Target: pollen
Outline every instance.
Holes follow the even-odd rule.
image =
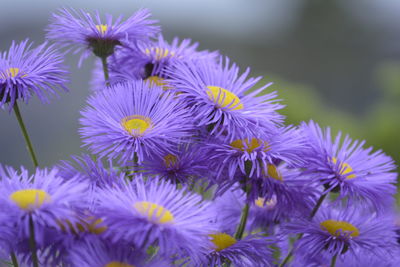
[[[346,179],[353,179],[357,177],[355,176],[357,175],[353,174],[348,175],[348,174],[353,172],[353,170],[349,164],[344,162],[340,162],[339,168],[340,170],[340,175],[346,176]],[[337,164],[337,160],[338,161],[336,157],[332,157],[332,162],[333,164]]]
[[[149,82],[150,86],[158,86],[163,88],[163,90],[168,90],[173,88],[169,86],[168,86],[167,82],[162,78],[157,76],[151,76],[144,80]]]
[[[209,235],[211,238],[211,242],[215,245],[215,249],[216,251],[220,251],[229,247],[237,243],[237,240],[233,237],[225,233],[218,233],[214,234],[209,234]]]
[[[134,267],[136,266],[120,262],[114,261],[111,262],[105,265],[105,267]]]
[[[33,210],[33,209],[41,207],[44,203],[48,203],[51,202],[51,198],[49,194],[42,190],[38,189],[24,189],[22,190],[18,190],[11,194],[9,198],[21,208],[21,209],[26,210]]]
[[[345,221],[327,220],[326,220],[320,223],[320,225],[321,229],[326,231],[330,233],[333,236],[338,237],[340,236],[355,237],[359,236],[359,232],[358,228],[351,224]]]
[[[283,181],[283,178],[281,174],[277,168],[274,164],[268,164],[267,167],[267,173],[269,177],[279,181]]]
[[[252,152],[256,149],[260,147],[263,147],[263,151],[266,152],[269,150],[269,147],[267,142],[256,138],[252,138],[251,140],[247,139],[240,139],[233,141],[230,145],[231,147],[236,148],[242,151]]]
[[[262,208],[264,208],[268,210],[272,209],[276,206],[277,202],[276,196],[274,195],[270,200],[266,201],[265,202],[265,198],[259,197],[255,200],[254,204],[259,207]]]
[[[17,75],[21,73],[20,69],[18,68],[10,68],[6,69],[3,73],[0,73],[0,77],[4,79],[9,78],[13,78],[17,76]],[[19,77],[25,77],[28,75],[24,74]]]
[[[174,219],[174,217],[170,211],[162,206],[157,204],[145,201],[141,201],[134,204],[134,208],[142,215],[147,217],[149,221],[160,224],[171,223]]]
[[[99,24],[101,25],[96,25],[96,28],[101,35],[104,35],[106,32],[108,28],[108,26],[104,24]]]
[[[166,48],[152,47],[154,48],[148,48],[145,50],[145,54],[150,55],[153,51],[155,54],[155,58],[158,60],[160,60],[169,56],[174,56],[175,53],[171,51],[170,51]]]
[[[143,135],[146,131],[152,128],[152,124],[151,119],[145,116],[137,115],[131,115],[133,116],[128,116],[122,119],[121,124],[128,133],[135,137]]]
[[[178,159],[177,156],[170,154],[166,154],[168,155],[164,156],[164,161],[165,165],[167,168],[171,168],[175,167],[178,163]]]
[[[210,100],[211,100],[220,107],[223,108],[227,107],[227,108],[235,110],[241,110],[245,107],[240,102],[240,98],[233,93],[223,88],[216,86],[207,86],[207,94]]]

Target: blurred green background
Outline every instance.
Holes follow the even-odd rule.
[[[283,111],[289,123],[296,124],[301,121],[312,119],[324,126],[330,126],[336,131],[341,130],[355,139],[367,139],[367,144],[383,150],[400,163],[400,118],[400,25],[399,21],[400,1],[396,0],[294,0],[193,0],[189,1],[175,0],[140,0],[87,1],[69,0],[60,1],[50,0],[33,1],[27,0],[0,0],[0,50],[7,50],[13,39],[19,41],[28,37],[38,43],[44,39],[43,28],[47,25],[50,14],[62,5],[110,13],[116,16],[122,14],[127,17],[141,7],[150,8],[155,18],[160,20],[164,35],[170,40],[174,35],[199,41],[201,49],[217,50],[230,57],[242,67],[251,66],[253,76],[263,75],[265,82],[274,81],[272,89],[277,90],[286,107]],[[81,69],[77,69],[77,56],[69,55],[66,61],[71,70],[70,92],[44,106],[34,99],[27,105],[22,105],[21,109],[42,165],[52,165],[72,154],[79,154],[84,150],[78,134],[80,111],[85,106],[85,99],[89,95],[88,84],[94,59],[86,61]],[[0,160],[1,164],[31,166],[18,126],[13,115],[4,110],[0,112]]]

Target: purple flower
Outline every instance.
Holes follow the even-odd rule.
[[[83,126],[80,131],[85,143],[93,153],[98,154],[102,157],[107,156],[112,159],[120,158],[124,161],[133,160],[136,152],[139,164],[145,157],[161,156],[170,153],[174,153],[174,148],[186,138],[190,137],[192,128],[186,111],[180,102],[171,93],[166,93],[159,87],[148,88],[147,84],[142,81],[134,82],[116,85],[107,90],[97,93],[88,100],[89,105],[81,113],[83,117],[79,120]]]
[[[210,247],[211,249],[205,261],[201,266],[223,266],[224,263],[230,262],[235,266],[241,267],[250,266],[273,266],[272,250],[268,246],[273,244],[272,240],[260,234],[250,235],[241,240],[237,240],[229,234],[218,232],[210,235]]]
[[[241,132],[246,136],[253,135],[265,130],[269,131],[282,122],[283,117],[275,111],[283,107],[283,106],[277,103],[276,94],[275,92],[257,96],[267,88],[271,84],[268,84],[247,94],[248,90],[253,88],[262,77],[246,79],[250,71],[249,68],[241,75],[239,75],[239,68],[234,64],[231,65],[227,57],[225,61],[221,60],[219,64],[213,64],[209,61],[198,61],[194,62],[178,63],[174,69],[167,74],[173,78],[169,81],[189,107],[198,126],[209,126],[211,134],[219,135],[225,133],[229,136],[236,135]]]
[[[99,208],[97,210],[97,216],[103,218],[108,230],[105,234],[114,242],[127,242],[139,249],[145,249],[152,245],[158,245],[160,255],[184,257],[189,256],[194,262],[198,262],[207,245],[207,234],[215,230],[212,221],[215,217],[215,213],[208,202],[203,201],[200,195],[186,191],[186,188],[176,189],[176,185],[160,180],[156,177],[148,177],[146,183],[141,176],[135,176],[131,184],[126,185],[125,188],[113,188],[105,189],[98,193]]]
[[[97,56],[102,57],[106,57],[114,53],[115,46],[124,46],[139,41],[146,41],[160,32],[159,26],[154,25],[157,21],[148,19],[151,15],[147,9],[143,9],[139,10],[123,22],[121,16],[114,21],[111,15],[106,14],[105,22],[101,20],[98,10],[93,16],[82,10],[77,11],[73,9],[62,8],[52,15],[51,23],[47,29],[47,38],[54,40],[59,43],[62,47],[72,47],[75,53],[83,51],[79,64],[80,65],[83,60],[89,56],[91,51]]]
[[[205,154],[200,148],[201,145],[194,144],[187,146],[181,146],[177,153],[171,154],[165,154],[160,157],[155,157],[144,161],[140,171],[147,175],[156,175],[163,179],[168,180],[174,183],[178,183],[192,185],[197,182],[202,182],[212,175],[212,171],[208,167],[208,163],[209,155]]]
[[[142,266],[155,267],[164,266],[173,266],[165,261],[157,259],[149,259],[149,256],[143,251],[136,250],[131,247],[124,244],[108,244],[96,239],[89,239],[84,242],[81,242],[74,246],[69,252],[68,263],[69,261],[70,266],[91,267],[125,267]]]
[[[35,48],[32,48],[32,43],[28,43],[28,39],[17,44],[13,41],[9,50],[0,54],[0,109],[8,102],[10,111],[17,100],[21,100],[27,103],[34,93],[44,103],[49,102],[49,95],[56,95],[57,90],[63,90],[68,91],[65,85],[68,81],[67,75],[68,73],[63,65],[63,56],[56,50],[55,45],[49,45],[45,43]]]
[[[394,224],[389,216],[382,217],[375,214],[358,212],[354,208],[343,210],[337,210],[333,206],[325,205],[320,208],[320,210],[311,221],[304,219],[298,219],[292,223],[288,223],[285,227],[287,233],[303,234],[303,237],[294,244],[298,251],[298,256],[311,260],[323,256],[330,260],[334,255],[343,256],[350,254],[354,256],[364,253],[372,253],[377,257],[385,259],[390,251],[394,252],[397,246],[394,231]],[[329,261],[324,263],[329,264]]]
[[[10,170],[0,181],[0,217],[7,217],[7,220],[15,227],[10,230],[15,232],[15,238],[8,240],[8,247],[15,247],[19,241],[26,241],[25,247],[28,245],[29,231],[29,221],[31,217],[34,225],[36,242],[40,248],[49,243],[46,235],[48,231],[56,231],[61,228],[59,223],[67,220],[73,224],[79,221],[77,211],[84,209],[87,203],[85,195],[87,188],[87,184],[73,179],[66,181],[57,175],[58,170],[37,169],[35,174],[30,176],[26,170],[22,169],[19,173],[14,170]]]
[[[348,197],[348,205],[359,204],[366,206],[373,207],[378,211],[384,210],[386,206],[390,206],[393,201],[393,196],[396,192],[395,184],[397,175],[394,171],[395,167],[393,160],[380,150],[372,153],[372,146],[366,149],[362,148],[366,141],[353,141],[347,136],[342,140],[340,132],[332,141],[330,127],[323,130],[315,122],[311,121],[307,124],[303,123],[302,128],[307,139],[308,138],[311,149],[307,156],[307,173],[310,173],[312,181],[319,185],[323,185],[327,192],[339,192],[339,200]]]

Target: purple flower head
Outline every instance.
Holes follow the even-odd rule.
[[[315,122],[311,121],[307,124],[303,123],[302,128],[306,137],[309,141],[311,148],[310,153],[305,157],[307,160],[307,171],[312,177],[312,181],[319,185],[323,185],[327,192],[340,192],[339,200],[348,197],[347,205],[360,204],[369,207],[374,207],[377,211],[381,211],[392,204],[394,195],[396,191],[395,185],[397,174],[394,172],[395,168],[394,161],[380,150],[373,152],[372,146],[366,149],[362,148],[366,141],[353,141],[347,136],[342,140],[341,132],[332,140],[330,128],[323,130]]]
[[[39,247],[49,243],[45,234],[49,231],[56,231],[60,229],[60,223],[67,220],[73,224],[79,221],[76,211],[84,209],[87,203],[85,195],[87,188],[87,184],[73,179],[66,181],[57,175],[58,170],[54,168],[50,170],[44,169],[37,169],[35,174],[30,176],[26,170],[22,168],[21,172],[11,171],[7,173],[10,174],[1,178],[0,185],[0,204],[2,208],[0,211],[0,217],[5,215],[15,228],[16,235],[14,239],[9,240],[9,246],[12,247],[22,240],[28,240],[29,234],[29,220],[32,219],[34,225],[36,241]]]
[[[212,170],[208,169],[208,162],[209,156],[199,147],[202,145],[193,144],[186,146],[181,146],[177,151],[177,153],[171,154],[165,154],[160,157],[156,157],[145,160],[141,168],[143,173],[149,175],[156,175],[163,179],[168,180],[174,183],[189,184],[193,185],[196,182],[204,180],[212,174]]]
[[[94,239],[90,239],[85,242],[82,242],[72,248],[69,252],[69,259],[68,259],[70,266],[91,267],[125,267],[144,266],[148,267],[173,266],[169,263],[158,259],[149,259],[149,256],[144,251],[136,250],[129,246],[122,244],[112,244],[102,241]]]
[[[67,91],[65,85],[68,81],[67,75],[68,73],[63,65],[63,56],[56,50],[55,46],[44,43],[34,49],[31,44],[28,39],[17,44],[14,40],[9,50],[0,54],[0,108],[9,102],[9,111],[13,108],[17,100],[21,100],[27,103],[34,93],[44,103],[49,102],[49,95],[57,95],[56,91]]]
[[[230,137],[242,132],[244,136],[256,135],[261,131],[269,131],[282,122],[283,116],[275,112],[284,106],[277,103],[276,94],[275,92],[270,93],[259,96],[270,84],[268,84],[247,94],[248,90],[254,87],[261,77],[247,79],[250,69],[248,68],[243,74],[239,75],[239,68],[234,64],[231,65],[227,57],[226,60],[222,60],[217,64],[213,64],[209,61],[185,62],[187,63],[178,62],[173,70],[167,73],[172,79],[167,81],[180,93],[180,97],[184,100],[192,112],[194,119],[198,126],[206,126],[210,128],[210,133],[217,135],[226,134]]]
[[[248,175],[250,177],[254,176],[259,177],[273,170],[282,161],[293,166],[299,166],[303,161],[302,157],[307,148],[304,138],[297,129],[289,126],[290,127],[276,128],[273,134],[265,135],[261,133],[243,138],[236,139],[232,141],[230,137],[218,138],[207,144],[205,148],[211,156],[211,167],[217,171],[217,176],[219,180],[227,181],[227,178],[231,180],[235,178],[238,174]]]
[[[79,120],[83,126],[79,131],[84,140],[85,145],[89,146],[92,152],[102,157],[106,156],[111,159],[119,158],[124,162],[135,159],[133,155],[137,155],[139,163],[143,161],[144,157],[159,156],[174,152],[174,148],[186,138],[190,137],[192,128],[186,111],[182,105],[171,93],[167,93],[158,87],[149,88],[144,81],[136,81],[130,83],[118,84],[89,98],[87,107],[81,112],[83,117]]]
[[[160,180],[156,177],[148,177],[146,183],[141,176],[135,176],[131,184],[126,185],[125,188],[115,188],[105,189],[98,193],[99,208],[97,210],[97,216],[104,219],[104,223],[109,229],[104,233],[113,242],[127,242],[139,249],[146,249],[152,245],[159,246],[159,255],[183,257],[189,256],[194,262],[198,262],[208,243],[207,234],[215,230],[214,222],[215,212],[207,201],[202,201],[201,196],[187,191],[185,186],[181,189],[176,189],[176,185]]]
[[[79,64],[93,52],[96,56],[103,57],[107,57],[114,53],[115,46],[126,46],[131,43],[135,43],[138,41],[146,41],[160,32],[159,26],[154,25],[157,21],[148,19],[151,15],[147,9],[140,9],[125,21],[122,21],[122,15],[113,21],[112,15],[106,14],[105,21],[101,20],[99,12],[97,10],[93,16],[83,10],[78,10],[62,8],[52,15],[51,22],[47,29],[47,38],[54,40],[63,47],[72,47],[75,53],[83,52]]]
[[[390,251],[394,252],[397,246],[395,238],[393,221],[386,216],[384,217],[369,213],[362,213],[357,211],[353,208],[344,210],[342,209],[338,210],[328,204],[320,208],[320,210],[311,221],[304,219],[298,219],[284,226],[287,233],[303,234],[302,238],[298,240],[295,244],[299,254],[306,259],[313,259],[325,255],[327,259],[331,259],[334,255],[343,256],[350,254],[354,256],[363,253],[373,253],[376,257],[380,257],[384,260]],[[329,265],[329,262],[324,263]]]
[[[249,235],[241,240],[237,240],[229,234],[218,232],[209,235],[210,239],[210,250],[205,261],[201,266],[224,266],[224,263],[231,262],[235,266],[241,267],[250,266],[257,266],[261,267],[268,266],[273,266],[272,250],[268,246],[273,244],[272,240],[260,234]]]

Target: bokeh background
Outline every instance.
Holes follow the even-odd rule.
[[[272,88],[279,91],[280,97],[287,106],[284,110],[288,123],[295,124],[303,120],[313,119],[325,126],[330,125],[334,131],[341,130],[354,138],[367,140],[367,144],[382,149],[400,162],[400,62],[400,0],[392,0],[206,0],[115,0],[111,1],[71,0],[60,1],[52,0],[0,0],[0,50],[7,50],[13,40],[20,41],[28,37],[37,44],[43,41],[45,28],[51,13],[63,5],[92,11],[96,9],[116,15],[122,14],[127,17],[141,7],[151,8],[155,18],[159,19],[165,36],[170,40],[175,36],[190,38],[199,42],[202,49],[217,50],[230,57],[242,67],[250,66],[254,76],[263,75],[263,82],[275,82]],[[44,106],[35,98],[27,105],[21,104],[21,109],[41,165],[52,165],[72,154],[79,154],[84,151],[78,133],[80,112],[89,93],[88,82],[90,78],[93,59],[86,61],[80,69],[76,68],[78,57],[70,55],[67,60],[71,73],[70,93],[61,94],[60,98]],[[15,166],[32,166],[13,113],[0,109],[0,163]]]

